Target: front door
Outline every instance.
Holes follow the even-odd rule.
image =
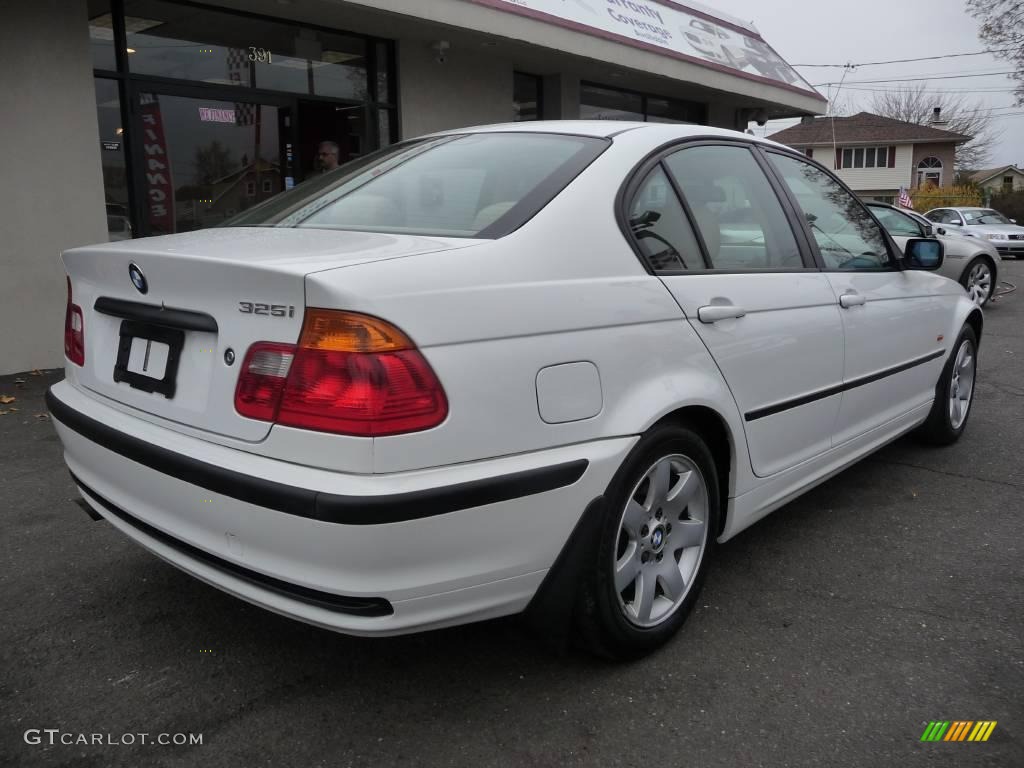
[[[887,238],[861,202],[825,171],[815,165],[788,155],[770,152],[770,158],[804,214],[827,277],[837,298],[845,332],[845,356],[842,401],[832,443],[841,444],[934,399],[934,388],[943,364],[943,335],[947,315],[939,289],[944,278],[927,272],[901,270]]]
[[[810,265],[777,194],[750,147],[741,143],[704,143],[680,149],[651,170],[630,204],[631,224],[639,245],[718,364],[743,416],[752,470],[761,477],[787,469],[828,449],[841,398],[838,392],[843,370],[842,326],[835,297],[826,277]]]

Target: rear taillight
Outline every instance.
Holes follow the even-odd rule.
[[[235,396],[236,410],[243,416],[300,428],[362,436],[383,436],[427,429],[438,425],[447,417],[447,400],[441,385],[425,358],[406,335],[384,320],[356,313],[308,308],[298,345],[261,342],[252,345],[245,356]]]
[[[85,359],[84,344],[84,320],[81,308],[72,302],[72,289],[70,280],[67,276],[67,298],[64,339],[64,351],[67,359],[79,366],[84,366]]]

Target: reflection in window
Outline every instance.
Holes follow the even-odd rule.
[[[126,0],[125,13],[129,69],[135,73],[220,84],[241,86],[365,101],[368,96],[366,68],[366,43],[360,38],[297,27],[292,25],[155,0]]]
[[[88,18],[90,45],[93,68],[114,71],[116,67],[113,20],[110,5],[110,0],[88,0]]]
[[[679,201],[660,165],[651,172],[640,187],[630,207],[629,224],[639,246],[654,271],[669,271],[685,269],[701,269],[704,265],[699,246]]]
[[[97,78],[95,82],[95,90],[99,131],[100,153],[103,174],[108,236],[111,241],[132,239],[133,231],[130,221],[128,186],[125,163],[124,137],[117,80]]]
[[[739,270],[770,269],[801,269],[803,264],[799,249],[782,207],[767,178],[748,149],[734,146],[703,146],[679,151],[667,158],[666,163],[685,197],[703,238],[713,268]]]
[[[529,121],[542,119],[541,108],[541,77],[519,72],[514,72],[513,102],[514,108],[513,121]]]
[[[143,189],[146,226],[151,234],[165,234],[213,226],[284,189],[281,171],[277,108],[265,105],[197,99],[144,93],[140,95],[140,118],[143,124],[142,149],[145,181]],[[270,181],[269,191],[264,181]]]
[[[796,198],[814,237],[826,267],[830,269],[849,270],[877,270],[890,268],[890,259],[885,239],[877,224],[857,198],[847,191],[833,178],[817,167],[796,158],[770,153],[769,157]]]
[[[580,118],[585,119],[642,121],[666,123],[706,123],[706,105],[696,102],[652,96],[586,83],[582,83],[581,88]]]

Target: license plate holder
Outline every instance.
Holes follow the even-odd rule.
[[[182,330],[124,319],[121,323],[118,354],[113,373],[114,382],[124,382],[133,388],[152,393],[158,393],[169,399],[173,399],[176,391],[176,376],[183,347],[185,334]],[[134,339],[143,339],[168,345],[167,358],[163,377],[158,379],[128,369]]]

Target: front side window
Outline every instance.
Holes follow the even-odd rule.
[[[886,240],[880,228],[860,201],[823,170],[802,160],[772,152],[769,156],[797,201],[804,215],[827,269],[844,270],[881,270],[893,268]]]
[[[461,237],[498,237],[517,228],[542,208],[609,145],[605,139],[566,135],[509,132],[453,135],[401,144],[337,168],[276,197],[229,222],[228,226],[299,227]]]
[[[938,223],[943,223],[945,220],[945,211],[939,210],[930,211],[925,214],[928,219],[933,222]]]
[[[798,245],[778,198],[750,150],[740,146],[698,146],[679,151],[667,158],[665,162],[688,204],[704,242],[713,269],[742,270],[777,269],[800,269],[804,266]]]
[[[923,235],[922,227],[910,216],[890,208],[877,206],[869,206],[876,217],[890,234],[896,236],[919,237]]]
[[[681,205],[662,168],[658,166],[651,172],[640,186],[632,202],[628,214],[630,228],[636,241],[651,267],[655,272],[700,269],[704,267],[699,246]]]

